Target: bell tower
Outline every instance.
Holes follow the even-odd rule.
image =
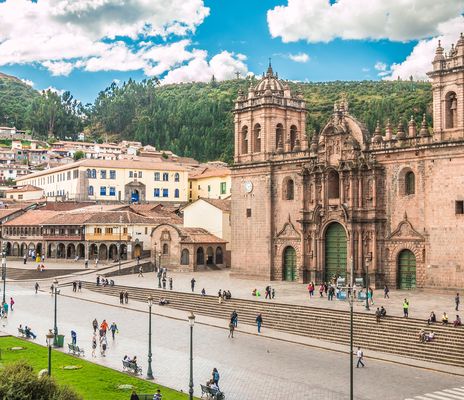
[[[462,32],[456,46],[453,43],[447,55],[439,40],[434,60],[433,61],[433,70],[427,74],[432,79],[433,103],[433,129],[435,141],[450,140],[458,140],[464,138],[464,37]]]
[[[306,112],[305,103],[300,92],[293,94],[287,83],[280,82],[270,62],[267,71],[256,86],[250,85],[247,95],[241,91],[235,103],[234,114],[235,138],[235,150],[234,159],[235,163],[246,163],[266,161],[272,158],[273,154],[282,153],[298,152],[306,150],[308,146],[305,129],[306,121]]]

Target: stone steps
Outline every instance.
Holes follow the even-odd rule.
[[[228,321],[231,313],[235,308],[239,316],[239,324],[255,325],[256,314],[261,313],[264,321],[263,329],[270,328],[284,332],[342,344],[349,344],[350,317],[348,311],[333,310],[306,306],[277,303],[273,301],[263,302],[241,299],[230,299],[218,305],[218,298],[213,296],[201,296],[197,294],[156,289],[138,288],[126,286],[98,287],[93,283],[83,282],[85,288],[118,297],[121,290],[129,291],[129,299],[145,302],[150,294],[157,302],[161,296],[167,298],[170,302],[169,307],[202,315],[219,318]],[[463,329],[438,325],[428,327],[425,321],[410,318],[388,317],[377,324],[374,315],[354,312],[354,344],[367,349],[456,366],[464,367],[464,355],[462,351]],[[418,335],[421,328],[432,329],[436,332],[437,338],[433,343],[419,343]],[[226,321],[223,327],[227,327]]]

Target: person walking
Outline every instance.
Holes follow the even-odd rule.
[[[128,290],[127,292],[126,290],[124,294],[125,304],[128,304],[129,296]]]
[[[173,290],[173,280],[171,276],[169,279],[169,289],[172,290]]]
[[[455,302],[456,308],[455,306],[455,311],[460,311],[458,310],[460,302],[460,297],[459,293],[456,293]]]
[[[381,316],[381,312],[378,306],[377,309],[375,313],[377,325],[378,324],[380,323]]]
[[[97,344],[97,340],[95,332],[92,337],[92,357],[95,358],[96,356],[95,351],[96,353]]]
[[[27,255],[25,254],[23,258],[23,264],[25,265],[27,262]]]
[[[321,283],[320,287],[319,288],[320,298],[321,298],[325,297],[323,296],[324,290],[324,284]]]
[[[141,266],[140,265],[139,270],[138,277],[143,277],[143,267]]]
[[[167,277],[163,276],[162,281],[162,285],[163,289],[166,289],[166,278]]]
[[[259,313],[256,318],[256,322],[258,331],[259,334],[261,331],[261,327],[263,323],[263,319],[261,313]]]
[[[233,322],[232,323],[232,319],[229,323],[229,333],[228,337],[231,338],[233,338],[235,326]]]
[[[409,302],[405,297],[403,304],[403,309],[404,317],[408,318],[409,314]]]
[[[275,290],[276,289],[272,288],[272,299],[275,299]]]
[[[140,256],[137,256],[136,261],[137,259],[137,266],[141,265],[140,264]]]
[[[40,287],[37,281],[34,286],[35,288],[35,294],[37,294]]]
[[[106,335],[106,333],[109,327],[107,322],[106,319],[104,319],[101,324],[100,327],[101,331],[102,330],[104,334],[105,337]]]
[[[100,339],[100,352],[102,357],[105,357],[108,343],[107,345],[107,340],[106,335],[102,335]]]
[[[73,330],[71,330],[71,336],[72,344],[75,345],[77,344],[77,333]]]
[[[359,367],[360,364],[363,368],[365,365],[363,362],[363,352],[359,346],[356,353],[357,359],[357,364],[356,368],[360,368]]]
[[[193,277],[191,280],[191,291],[194,292],[195,284],[196,281]]]
[[[76,281],[73,281],[72,284],[73,292],[76,292],[76,288],[77,286]]]
[[[119,296],[120,300],[120,304],[124,304],[124,292],[122,291],[120,291]]]
[[[11,297],[10,298],[10,310],[13,311],[13,307],[15,303],[14,299]]]
[[[95,260],[95,268],[98,268],[99,259],[97,257]]]
[[[238,315],[236,311],[237,310],[233,310],[232,314],[231,312],[231,316],[230,320],[234,325],[235,329],[238,325]]]
[[[267,287],[266,285],[265,292],[265,299],[269,299],[267,298],[271,299],[271,289],[269,285]]]
[[[78,281],[78,291],[81,292],[82,286],[82,282],[80,281]]]
[[[213,368],[212,375],[212,379],[214,384],[219,388],[219,382],[220,376],[218,372],[217,368]]]
[[[118,333],[118,328],[115,322],[112,322],[112,323],[109,329],[110,329],[112,336],[113,341],[115,338],[115,334]]]
[[[98,328],[98,322],[96,318],[95,318],[92,323],[93,331],[94,329],[94,335],[97,332]]]
[[[389,289],[387,285],[385,285],[384,288],[384,299],[388,299],[387,298],[389,299]]]

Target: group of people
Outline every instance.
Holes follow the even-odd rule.
[[[159,390],[158,388],[156,392],[154,395],[152,400],[162,400],[162,396],[160,388]],[[140,399],[135,390],[134,390],[131,395],[130,400],[140,400]]]
[[[167,278],[167,269],[166,267],[162,267],[158,269],[157,275],[159,284],[158,286],[161,288],[166,289],[166,285],[168,281],[169,283],[169,290],[173,290],[173,278],[171,277]]]
[[[102,322],[99,326],[97,319],[95,318],[92,322],[93,333],[92,340],[92,357],[96,357],[97,342],[99,343],[100,351],[101,356],[105,357],[107,349],[108,349],[107,332],[110,331],[112,336],[112,339],[115,340],[115,335],[119,332],[117,324],[114,321],[110,326],[104,318]],[[98,332],[98,340],[97,337],[97,330]]]
[[[82,287],[82,283],[79,279],[79,281],[74,281],[72,282],[73,292],[77,292],[77,291],[81,292]]]
[[[337,285],[326,282],[324,282],[319,285],[319,296],[320,298],[324,298],[324,294],[326,296],[329,301],[333,301],[334,298],[336,294],[336,286]],[[309,295],[310,299],[311,298],[315,295],[315,284],[312,280],[308,285],[307,288]]]
[[[386,317],[387,313],[385,308],[384,307],[384,306],[379,307],[381,308],[377,307],[376,313],[375,311],[376,321],[378,323],[380,323],[381,318],[382,318]]]
[[[129,294],[127,290],[125,291],[120,291],[119,295],[120,303],[121,304],[128,304],[129,296]]]
[[[30,257],[31,261],[34,261],[38,263],[42,262],[43,263],[45,259],[45,256],[38,253],[33,249],[29,249],[28,253],[23,255],[23,264],[27,264],[28,257],[29,259]]]
[[[45,265],[43,263],[39,263],[36,268],[37,271],[39,272],[43,272],[45,269]]]
[[[427,321],[428,325],[432,324],[437,322],[436,314],[432,311],[429,316],[429,317]],[[443,314],[441,320],[442,325],[448,325],[449,321],[449,318],[446,312],[443,312]],[[456,319],[453,322],[453,326],[456,327],[463,325],[461,319],[459,315],[456,315]]]
[[[15,303],[13,297],[10,297],[10,301],[9,305],[8,302],[2,302],[0,310],[0,315],[1,313],[2,318],[7,318],[9,310],[13,311],[13,307]]]
[[[231,299],[232,297],[230,290],[223,290],[219,289],[218,294],[219,304],[223,303],[221,302],[223,301]]]
[[[436,336],[434,332],[435,331],[432,331],[429,333],[426,332],[425,329],[421,329],[419,333],[419,341],[423,343],[428,342],[430,342],[434,340]]]
[[[219,382],[220,376],[218,371],[217,368],[213,368],[212,375],[211,379],[206,382],[206,386],[211,389],[215,390],[220,391],[219,386]]]
[[[19,328],[20,330],[24,330],[24,335],[25,333],[26,338],[31,339],[29,338],[36,339],[37,335],[32,331],[30,326],[25,325],[23,329],[21,324],[20,323]]]
[[[99,286],[114,286],[114,280],[110,279],[109,281],[108,279],[103,277],[97,276],[96,281],[96,285]]]
[[[138,361],[136,356],[132,357],[132,358],[126,355],[123,357],[123,361],[126,362],[128,362],[134,364],[136,367]]]

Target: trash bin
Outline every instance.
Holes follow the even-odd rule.
[[[64,339],[65,335],[59,335],[59,334],[55,336],[54,343],[54,347],[60,348],[64,347]]]

